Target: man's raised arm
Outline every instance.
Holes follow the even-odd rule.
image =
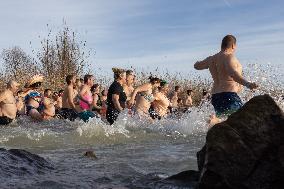
[[[201,61],[197,61],[194,65],[194,67],[197,71],[198,70],[208,69],[209,67],[210,62],[212,62],[212,58],[213,60],[212,56],[210,56],[205,59]]]

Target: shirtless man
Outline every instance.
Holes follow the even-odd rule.
[[[60,89],[62,90],[59,90],[58,94],[58,98],[56,100],[55,106],[57,110],[60,110],[62,107],[62,98],[64,91],[65,90]]]
[[[24,115],[26,114],[24,99],[24,93],[21,89],[19,92],[18,90],[16,97],[15,97],[17,105],[17,116]]]
[[[184,106],[187,108],[189,108],[193,106],[192,94],[192,90],[187,90],[185,99],[184,100]]]
[[[64,90],[62,98],[62,108],[59,113],[64,119],[68,119],[72,121],[74,121],[78,116],[76,111],[75,102],[74,104],[75,99],[75,95],[74,86],[76,81],[76,77],[72,75],[68,75],[66,78],[66,81],[67,85],[65,89]]]
[[[43,105],[42,116],[43,120],[48,120],[52,119],[55,115],[55,105],[52,99],[52,93],[51,89],[45,89],[44,94],[43,101]]]
[[[7,125],[13,121],[16,117],[17,111],[17,107],[16,100],[14,96],[15,93],[17,92],[19,84],[16,82],[11,80],[11,81],[8,82],[7,85],[6,89],[2,92],[0,94],[0,125]]]
[[[169,89],[168,83],[166,81],[162,80],[160,84],[160,86],[157,91],[154,92],[154,96],[155,100],[153,102],[151,107],[149,111],[151,118],[154,119],[158,118],[159,120],[167,115],[168,111],[168,107],[170,106],[170,101],[167,97],[167,96]]]
[[[172,108],[178,108],[178,103],[177,102],[179,97],[178,96],[178,95],[180,91],[180,86],[175,86],[174,91],[170,99],[171,100]]]
[[[219,117],[223,115],[228,115],[238,110],[243,104],[238,94],[242,90],[242,86],[246,86],[248,88],[252,90],[258,87],[256,83],[250,82],[245,79],[242,75],[242,67],[238,60],[234,55],[236,48],[236,39],[233,35],[228,35],[223,38],[221,46],[221,51],[215,55],[207,57],[205,60],[196,62],[193,67],[198,70],[209,69],[213,79],[212,98],[211,102],[214,107],[216,115],[211,117],[211,124],[213,125],[221,121],[215,117]]]

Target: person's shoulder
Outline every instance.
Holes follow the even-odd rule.
[[[230,61],[234,61],[237,60],[236,56],[233,54],[224,54],[224,58],[225,58]]]
[[[74,86],[67,86],[66,89],[66,91],[71,92],[74,90],[73,87]]]

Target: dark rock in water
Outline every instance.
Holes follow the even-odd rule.
[[[198,158],[198,166],[201,172],[199,186],[199,188],[233,188],[231,189],[247,188],[276,189],[284,187],[284,114],[271,97],[267,95],[255,97],[248,102],[238,111],[230,116],[227,120],[212,127],[207,134],[205,147],[197,154]]]
[[[12,149],[8,150],[1,148],[0,149],[0,177],[16,175],[37,174],[41,174],[48,170],[53,169],[53,166],[47,161],[43,158],[35,154],[33,154],[27,151],[18,149]]]
[[[173,184],[175,186],[182,187],[186,187],[195,188],[197,186],[200,174],[200,172],[199,171],[191,170],[187,170],[189,171],[184,171],[175,175],[171,176],[167,178],[162,181],[164,183]]]
[[[195,181],[199,179],[200,173],[197,171],[191,170],[187,170],[189,171],[184,171],[175,175],[171,176],[165,180],[179,180],[183,182],[191,181]]]
[[[97,157],[94,151],[88,151],[86,152],[85,152],[84,156],[90,158],[97,159]]]

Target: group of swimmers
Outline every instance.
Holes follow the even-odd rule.
[[[42,95],[40,90],[44,77],[40,75],[34,76],[25,86],[25,91],[18,91],[19,84],[15,81],[9,81],[5,90],[0,93],[0,125],[6,125],[12,122],[17,116],[17,114],[25,114],[36,120],[48,120],[56,117],[73,121],[78,118],[86,122],[91,118],[96,117],[100,117],[105,120],[110,124],[114,123],[119,115],[124,109],[128,109],[128,113],[141,119],[147,119],[151,120],[164,118],[171,113],[181,110],[185,112],[193,105],[192,98],[192,91],[190,88],[186,90],[186,97],[181,99],[180,95],[181,86],[175,86],[173,92],[169,95],[169,85],[167,81],[154,77],[150,77],[148,82],[138,86],[135,85],[136,78],[135,74],[132,70],[128,70],[113,68],[114,80],[107,90],[101,91],[100,85],[94,83],[94,75],[85,75],[83,79],[77,79],[75,75],[70,75],[66,76],[66,85],[65,89],[58,92],[58,94],[54,93],[49,89],[45,89]],[[211,101],[216,113],[211,116],[211,124],[213,125],[219,122],[221,116],[228,115],[237,110],[242,106],[242,102],[238,95],[243,85],[252,90],[258,88],[257,84],[246,81],[242,75],[242,66],[234,55],[236,47],[236,39],[233,35],[228,35],[223,38],[220,52],[194,64],[194,68],[198,70],[209,69],[213,79],[213,87],[211,91],[212,95]],[[207,91],[203,91],[204,97],[208,96]]]
[[[116,120],[120,112],[124,109],[128,109],[128,113],[133,116],[136,115],[140,118],[145,118],[150,120],[155,119],[160,119],[167,116],[171,112],[179,108],[183,108],[187,109],[192,106],[192,97],[191,99],[192,90],[188,90],[186,98],[182,101],[179,96],[180,90],[180,86],[175,86],[173,93],[169,97],[169,84],[164,80],[154,77],[150,77],[149,81],[139,86],[135,86],[136,77],[134,71],[113,68],[114,80],[108,90],[101,90],[100,84],[94,84],[94,75],[85,75],[83,79],[79,79],[74,75],[70,75],[66,76],[66,85],[65,89],[58,92],[54,92],[50,89],[45,89],[42,94],[41,89],[45,78],[41,75],[36,75],[32,77],[30,81],[25,84],[25,90],[18,90],[19,84],[14,80],[9,81],[5,90],[0,93],[0,125],[6,125],[12,122],[17,116],[26,115],[37,121],[48,120],[55,118],[70,119],[72,122],[78,118],[86,122],[91,118],[95,117],[99,117],[111,124]]]

